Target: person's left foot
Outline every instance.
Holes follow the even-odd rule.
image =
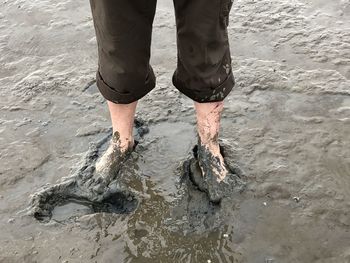
[[[226,166],[223,155],[221,151],[216,152],[211,150],[208,146],[204,145],[203,146],[199,140],[197,147],[196,145],[193,151],[195,159],[193,159],[190,165],[190,176],[193,183],[202,191],[207,193],[210,201],[214,203],[219,203],[226,193],[228,189],[236,184],[237,175]]]

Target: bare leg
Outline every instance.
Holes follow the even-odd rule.
[[[110,113],[113,129],[113,134],[119,134],[120,150],[124,151],[133,146],[134,143],[133,134],[132,135],[133,129],[134,119],[137,103],[137,101],[129,104],[116,104],[112,102],[108,101],[108,105]]]
[[[106,175],[110,175],[117,171],[120,163],[124,158],[125,153],[133,147],[134,143],[133,134],[133,130],[134,120],[137,103],[137,101],[129,104],[116,104],[107,100],[113,128],[113,135],[112,140],[109,147],[102,157],[96,165],[98,173]]]
[[[197,127],[199,138],[199,145],[197,145],[212,154],[213,158],[212,159],[216,161],[215,165],[212,165],[212,170],[211,172],[215,175],[218,182],[222,181],[226,176],[228,172],[225,166],[223,157],[220,152],[220,148],[218,140],[220,125],[220,119],[224,104],[223,102],[203,103],[199,103],[195,102],[195,106],[197,114]],[[207,171],[204,171],[201,165],[203,176],[205,176]],[[201,157],[199,155],[199,160]]]

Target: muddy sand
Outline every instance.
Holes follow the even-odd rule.
[[[137,200],[129,199],[127,203],[118,202],[120,196],[106,200],[102,205],[80,202],[68,202],[53,206],[49,217],[40,221],[30,214],[32,195],[41,189],[48,189],[65,177],[78,174],[88,156],[99,157],[111,132],[107,108],[94,83],[97,59],[96,44],[88,0],[40,1],[13,0],[0,2],[0,161],[0,262],[225,262],[266,262],[345,263],[350,261],[350,0],[315,0],[235,1],[231,12],[229,30],[233,64],[237,85],[228,98],[223,118],[222,139],[229,147],[228,156],[242,171],[246,187],[223,200],[220,206],[209,203],[205,194],[197,190],[188,179],[182,165],[189,157],[196,142],[193,103],[171,85],[171,77],[176,65],[175,25],[171,1],[159,1],[153,34],[152,61],[157,77],[157,88],[140,101],[137,116],[146,123],[149,130],[141,139],[136,151],[122,173],[137,194]]]

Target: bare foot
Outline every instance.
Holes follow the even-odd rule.
[[[195,103],[197,120],[198,141],[197,152],[197,159],[199,167],[201,171],[202,177],[198,177],[198,172],[193,180],[201,190],[207,192],[210,200],[214,202],[218,202],[221,200],[222,196],[219,185],[223,185],[229,173],[222,155],[220,151],[220,146],[218,141],[220,125],[220,120],[224,105],[223,101],[218,102],[200,103]]]
[[[221,201],[224,191],[223,186],[227,183],[225,179],[229,176],[229,171],[225,164],[224,158],[221,153],[219,144],[215,145],[203,145],[199,139],[197,150],[197,157],[198,163],[201,173],[202,178],[196,178],[203,181],[201,190],[207,192],[210,201],[217,203]]]
[[[97,174],[101,175],[104,179],[113,178],[119,171],[121,164],[133,149],[134,145],[133,131],[134,123],[136,125],[137,120],[134,119],[137,103],[137,101],[129,104],[116,104],[110,101],[107,101],[109,110],[110,112],[113,129],[113,136],[111,140],[110,144],[108,148],[101,158],[96,164],[96,170]]]
[[[224,147],[220,145],[218,151],[213,153],[206,145],[201,144],[200,139],[198,143],[194,148],[193,151],[194,158],[190,159],[187,168],[189,172],[189,176],[193,184],[197,186],[199,190],[207,193],[209,200],[214,203],[220,203],[222,198],[235,192],[242,189],[244,185],[240,179],[241,172],[236,168],[225,163],[223,153]]]
[[[100,192],[98,191],[103,191],[103,187],[108,184],[115,179],[119,172],[123,163],[125,162],[130,154],[134,148],[134,140],[132,137],[122,142],[119,138],[119,133],[115,132],[112,138],[109,146],[98,162],[96,164],[96,174],[98,178],[95,179],[95,183],[92,184],[92,187],[96,187],[95,191]]]
[[[117,147],[122,145],[118,140],[118,134],[114,133],[111,142],[108,134],[95,143],[91,143],[87,152],[75,172],[67,177],[63,177],[59,183],[52,185],[45,186],[32,195],[29,213],[33,215],[39,220],[49,220],[52,215],[52,210],[57,206],[69,202],[77,202],[75,201],[89,202],[93,205],[110,204],[111,197],[114,202],[118,202],[119,212],[124,213],[135,204],[136,196],[129,186],[129,174],[124,176],[122,171],[124,164],[131,155],[135,148],[133,139],[128,141],[127,147]],[[136,118],[135,123],[136,133],[135,131],[136,140],[140,140],[149,130],[145,122]],[[99,172],[96,171],[96,164],[101,148],[109,141],[110,145],[99,161]],[[125,138],[132,138],[130,131],[130,135]]]
[[[202,171],[203,177],[206,177],[209,172],[214,176],[219,183],[224,180],[228,173],[229,173],[227,167],[226,167],[224,159],[220,151],[220,145],[217,143],[212,143],[204,145],[199,140],[198,147],[199,151],[198,156],[199,164]]]
[[[221,156],[224,160],[224,170],[222,167],[222,159],[215,155],[199,142],[193,149],[193,157],[187,160],[183,163],[184,175],[188,177],[192,183],[199,190],[206,193],[209,199],[212,203],[219,204],[223,198],[232,196],[245,190],[246,188],[246,183],[242,178],[244,175],[243,171],[233,162],[232,158],[233,154],[233,150],[231,146],[221,141],[219,147]],[[217,173],[221,174],[223,172],[227,173],[222,180],[218,179]]]

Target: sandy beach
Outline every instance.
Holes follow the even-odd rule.
[[[51,220],[42,223],[28,213],[32,194],[43,187],[54,184],[78,170],[91,144],[110,134],[110,122],[106,104],[94,83],[97,64],[97,47],[89,2],[80,0],[2,0],[0,7],[0,262],[60,262],[130,262],[257,263],[350,263],[350,0],[298,0],[235,0],[230,14],[229,35],[236,86],[227,99],[223,115],[221,138],[233,149],[230,156],[242,170],[247,186],[245,190],[225,199],[220,206],[209,204],[205,195],[194,188],[189,182],[181,183],[181,164],[187,158],[196,142],[194,109],[191,101],[173,87],[171,77],[176,67],[176,31],[172,1],[159,1],[153,31],[151,62],[157,78],[157,87],[139,102],[137,116],[146,122],[150,132],[141,140],[137,157],[125,173],[135,179],[133,187],[139,194],[139,203],[131,213],[94,213],[85,204],[69,203],[54,208]]]

